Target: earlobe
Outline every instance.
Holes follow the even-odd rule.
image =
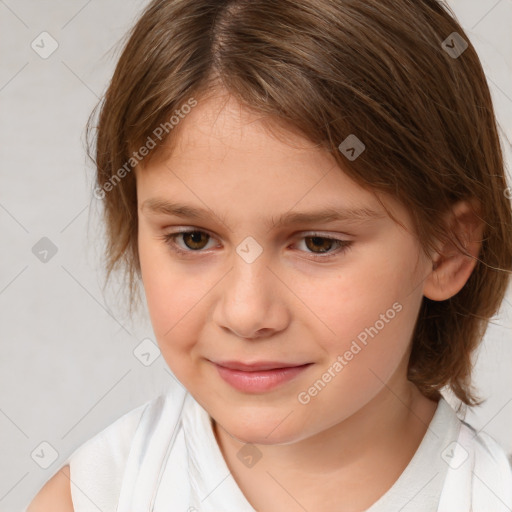
[[[476,265],[478,256],[481,248],[484,229],[484,223],[479,216],[480,208],[476,201],[461,201],[456,203],[448,214],[447,222],[451,229],[452,239],[456,236],[465,248],[463,253],[462,248],[450,240],[442,245],[432,260],[432,270],[424,283],[424,296],[432,300],[439,301],[447,300],[457,294],[465,285]]]

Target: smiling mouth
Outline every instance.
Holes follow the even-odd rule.
[[[276,366],[276,364],[287,364],[285,363],[260,363],[251,365],[236,363],[231,364],[230,368],[217,363],[213,363],[215,366],[221,378],[231,386],[239,391],[250,393],[259,393],[268,391],[288,382],[300,374],[314,363],[310,363],[298,365]]]
[[[216,365],[233,370],[238,370],[248,372],[283,369],[295,367],[300,367],[310,363],[293,363],[274,361],[262,361],[258,362],[246,363],[238,361],[211,361]]]

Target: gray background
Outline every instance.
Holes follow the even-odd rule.
[[[101,245],[97,200],[91,200],[93,171],[84,154],[84,129],[87,117],[106,87],[119,53],[115,46],[147,2],[139,0],[46,0],[0,0],[0,186],[0,341],[0,512],[20,511],[74,449],[123,414],[177,383],[160,355],[147,367],[132,353],[144,338],[155,339],[147,318],[127,318],[121,298],[113,292],[102,294]],[[512,137],[512,36],[509,29],[512,18],[512,0],[453,0],[449,2],[478,51],[487,74],[497,112],[508,162]],[[486,430],[512,454],[512,297],[510,291],[499,315],[495,317],[482,345],[475,371],[475,383],[487,403],[467,414],[467,420],[477,428]],[[44,60],[30,45],[45,30],[59,43],[56,51]],[[58,249],[55,254],[34,253],[32,249],[45,236]],[[58,456],[46,470],[40,466],[51,461],[52,450],[41,442],[50,443]],[[45,38],[44,52],[50,48],[51,41]]]

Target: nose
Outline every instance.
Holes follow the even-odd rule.
[[[283,289],[283,285],[270,268],[266,259],[261,256],[251,263],[245,261],[236,254],[233,267],[222,281],[222,287],[219,291],[220,297],[214,310],[213,319],[221,329],[229,331],[239,338],[252,340],[262,338],[266,338],[286,328],[290,318],[289,311],[285,302],[286,298]]]

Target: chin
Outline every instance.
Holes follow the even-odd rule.
[[[296,441],[293,435],[288,433],[277,435],[273,433],[270,436],[269,433],[272,432],[272,428],[268,429],[266,425],[260,429],[256,428],[252,428],[250,432],[246,429],[242,429],[234,431],[230,431],[230,434],[234,436],[240,442],[249,444],[266,445],[281,445],[290,444]]]
[[[243,443],[266,445],[289,444],[299,440],[301,435],[297,425],[287,421],[282,422],[284,417],[281,413],[278,417],[270,416],[266,419],[261,417],[252,419],[247,417],[223,418],[219,418],[218,424],[232,436]]]

